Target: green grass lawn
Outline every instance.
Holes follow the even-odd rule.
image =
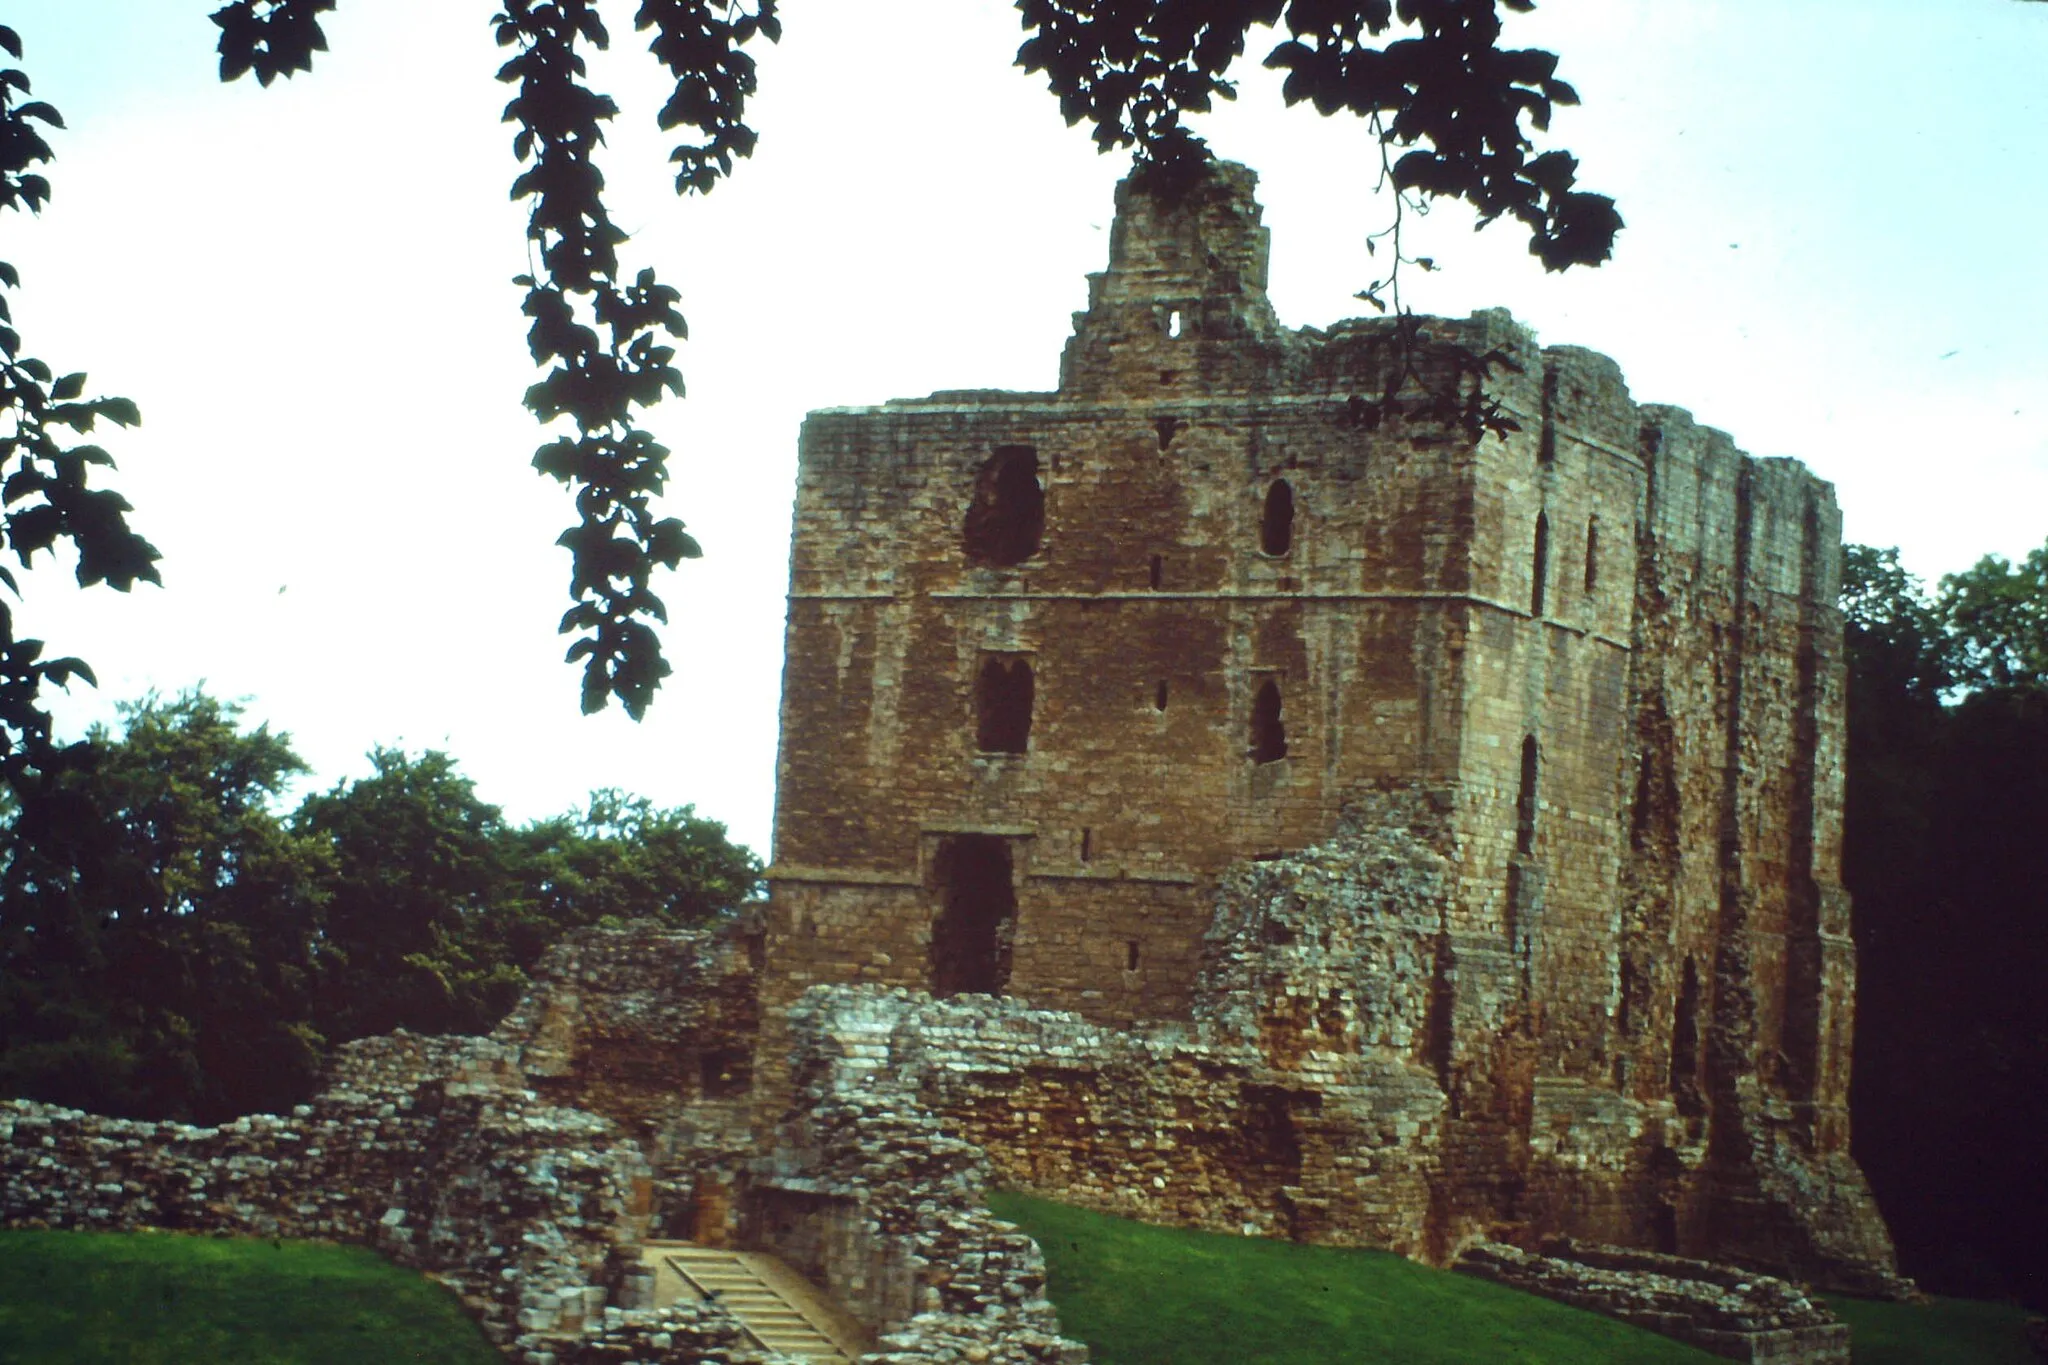
[[[1096,1365],[1347,1365],[1351,1362],[1397,1362],[1401,1365],[1706,1365],[1718,1358],[1619,1322],[1380,1252],[1320,1247],[1149,1226],[1014,1194],[1000,1194],[990,1200],[992,1211],[1028,1230],[1046,1252],[1050,1292],[1066,1332],[1091,1346]]]
[[[380,1365],[384,1362],[432,1362],[436,1365],[501,1365],[502,1360],[447,1290],[364,1249],[317,1243],[142,1234],[0,1231],[0,1362],[9,1365]]]
[[[1049,1289],[1066,1333],[1090,1345],[1097,1365],[1347,1365],[1351,1362],[1398,1362],[1403,1365],[1701,1365],[1719,1358],[1599,1316],[1381,1252],[1318,1247],[1165,1228],[1105,1216],[1006,1192],[990,1198],[991,1209],[1036,1237],[1048,1259]],[[2037,1365],[2024,1340],[2024,1312],[2010,1306],[1947,1300],[1919,1306],[1832,1298],[1827,1301],[1853,1329],[1855,1365]]]
[[[1852,1328],[1855,1365],[2040,1365],[2024,1337],[2025,1311],[2011,1305],[1938,1298],[1925,1305],[1879,1302],[1826,1295],[1826,1303]]]

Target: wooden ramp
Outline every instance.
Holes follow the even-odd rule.
[[[655,1275],[655,1303],[712,1299],[733,1314],[759,1346],[798,1359],[833,1365],[848,1365],[866,1350],[865,1334],[857,1322],[779,1259],[767,1254],[704,1247],[678,1242],[649,1242],[644,1259]]]

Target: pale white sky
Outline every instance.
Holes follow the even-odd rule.
[[[596,76],[625,106],[606,165],[628,253],[682,289],[693,333],[680,358],[691,392],[648,423],[676,451],[669,509],[689,522],[707,556],[664,580],[672,677],[645,723],[581,715],[554,624],[565,607],[567,498],[526,466],[539,434],[518,403],[532,375],[512,276],[527,268],[487,1],[343,0],[317,70],[267,90],[215,81],[208,0],[13,0],[37,93],[66,114],[44,217],[0,219],[0,255],[23,270],[16,310],[30,351],[141,403],[145,425],[107,438],[140,527],[164,552],[164,589],[70,591],[63,571],[33,577],[19,625],[94,664],[103,683],[59,704],[72,730],[142,691],[205,684],[293,735],[323,784],[364,771],[371,744],[444,747],[516,819],[560,811],[600,784],[697,806],[767,852],[794,443],[804,411],[957,387],[1048,388],[1088,271],[1102,268],[1117,158],[1098,157],[1036,82],[1008,65],[1021,33],[1003,0],[785,0],[786,41],[763,49],[759,153],[708,199],[675,200],[653,124],[660,79],[614,0],[615,52]],[[2048,538],[2048,80],[2048,6],[2007,0],[1550,0],[1509,34],[1557,50],[1586,105],[1560,113],[1555,138],[1581,157],[1586,187],[1614,194],[1629,225],[1609,266],[1546,278],[1510,224],[1476,237],[1463,210],[1439,210],[1416,240],[1447,269],[1410,283],[1410,302],[1427,313],[1506,305],[1542,337],[1615,355],[1639,400],[1682,404],[1759,455],[1795,454],[1837,485],[1850,539],[1902,546],[1909,565],[1929,577]],[[1323,325],[1361,310],[1350,295],[1373,274],[1361,240],[1385,221],[1361,130],[1279,106],[1276,84],[1248,62],[1242,99],[1206,123],[1216,150],[1258,169],[1274,245],[1274,302],[1287,323]]]

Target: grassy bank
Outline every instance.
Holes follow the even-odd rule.
[[[375,1365],[430,1361],[437,1365],[499,1365],[501,1359],[446,1290],[363,1249],[324,1244],[142,1234],[0,1231],[0,1360],[10,1365],[190,1365],[207,1360],[243,1365]]]
[[[1005,1193],[990,1200],[995,1213],[1026,1228],[1046,1251],[1052,1296],[1067,1333],[1090,1344],[1097,1365],[1333,1365],[1381,1361],[1418,1365],[1703,1365],[1717,1358],[1618,1322],[1379,1252],[1318,1247],[1149,1226]]]
[[[1381,1252],[1315,1247],[1149,1226],[1012,1193],[991,1198],[993,1211],[1031,1232],[1047,1255],[1050,1293],[1067,1333],[1090,1344],[1097,1365],[1472,1365],[1703,1365],[1718,1358],[1615,1321]],[[1949,1300],[1917,1305],[1829,1299],[1853,1333],[1855,1365],[2038,1365],[2024,1340],[2024,1313],[2010,1306]]]

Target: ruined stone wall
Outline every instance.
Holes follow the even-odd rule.
[[[125,1230],[143,1227],[273,1237],[316,1237],[371,1245],[400,1263],[437,1272],[501,1343],[584,1315],[585,1289],[600,1284],[611,1244],[635,1238],[636,1194],[644,1195],[647,1168],[639,1153],[598,1115],[546,1105],[518,1087],[509,1049],[487,1039],[423,1039],[400,1034],[351,1045],[340,1052],[329,1089],[288,1116],[254,1115],[217,1128],[115,1120],[17,1100],[0,1107],[0,1222],[13,1226]]]
[[[1427,964],[1427,1047],[1400,1060],[1432,1076],[1444,1108],[1425,1244],[1441,1248],[1504,1223],[1635,1245],[1888,1273],[1890,1244],[1847,1151],[1847,1053],[1854,974],[1839,867],[1842,709],[1838,520],[1831,489],[1792,460],[1754,460],[1680,410],[1635,404],[1614,362],[1578,347],[1541,347],[1503,312],[1425,321],[1405,357],[1393,322],[1282,329],[1263,294],[1268,244],[1246,170],[1226,166],[1183,200],[1122,186],[1108,270],[1092,278],[1054,393],[961,392],[811,416],[802,443],[793,551],[772,903],[766,920],[761,1077],[769,1109],[787,1095],[785,1008],[818,981],[999,992],[1110,1025],[1203,1017],[1206,940],[1235,866],[1325,842],[1382,795],[1428,800],[1445,884],[1406,932]],[[1266,1030],[1303,1056],[1357,1030],[1352,999]],[[1488,358],[1483,388],[1513,429],[1485,432],[1462,420],[1481,384],[1457,353]],[[1347,962],[1356,998],[1385,962]],[[1029,666],[1022,741],[1013,687]]]

